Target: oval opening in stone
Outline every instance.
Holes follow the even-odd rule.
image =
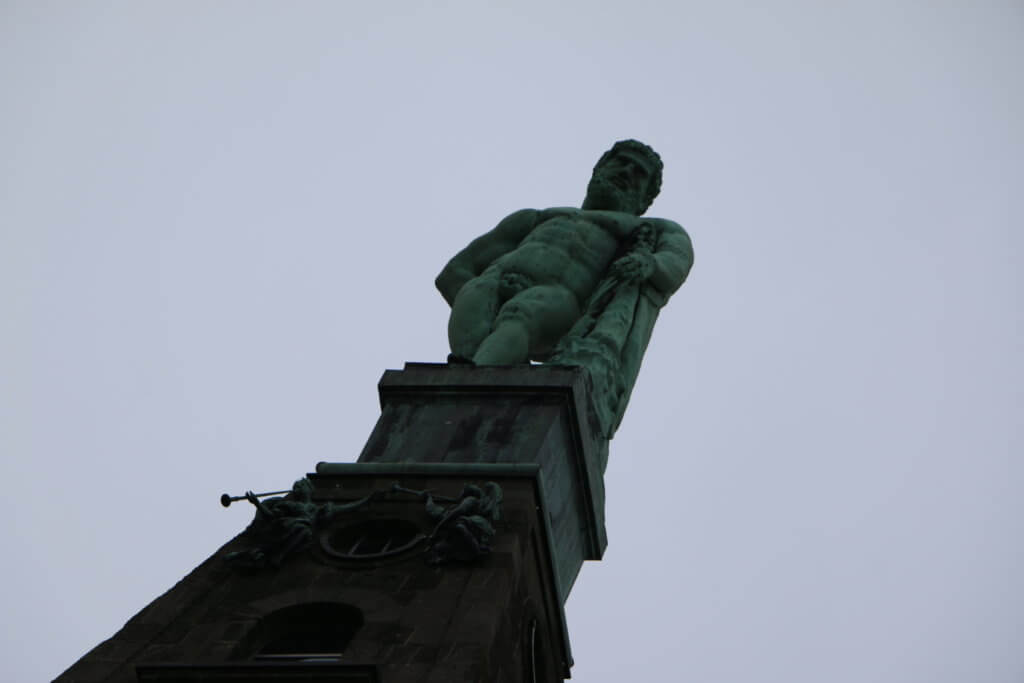
[[[362,521],[325,534],[322,538],[322,548],[331,555],[350,559],[363,559],[371,557],[390,555],[406,550],[424,537],[417,525],[407,520],[391,518]]]

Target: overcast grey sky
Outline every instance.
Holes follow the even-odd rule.
[[[516,208],[579,204],[594,160],[616,139],[634,136],[655,146],[666,162],[663,192],[649,212],[683,223],[693,238],[697,260],[690,278],[663,312],[607,472],[609,547],[604,562],[585,565],[567,607],[577,680],[751,683],[1018,683],[1024,679],[1024,466],[1021,459],[1021,300],[1024,10],[1020,2],[367,2],[8,2],[0,3],[0,476],[3,480],[1,677],[12,682],[51,679],[244,527],[252,510],[218,505],[219,493],[282,489],[322,460],[354,460],[378,415],[375,384],[384,369],[445,358],[447,309],[431,281],[452,253]]]

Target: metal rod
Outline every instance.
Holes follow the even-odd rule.
[[[224,507],[228,507],[233,502],[246,499],[246,495],[238,496],[230,496],[225,492],[220,498],[220,502]],[[253,494],[258,498],[273,495],[286,494],[291,492],[290,488],[289,490],[277,491]]]

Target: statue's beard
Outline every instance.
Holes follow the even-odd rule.
[[[639,215],[639,206],[633,194],[619,187],[608,178],[603,176],[593,176],[588,185],[587,194],[582,207],[588,209],[618,211]]]

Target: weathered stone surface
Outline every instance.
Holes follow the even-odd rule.
[[[188,665],[161,665],[139,666],[137,680],[141,683],[214,683],[218,681],[244,681],[248,683],[289,683],[299,681],[311,683],[379,683],[376,668],[372,666],[328,663],[300,664],[281,663],[256,665],[241,663],[231,664],[214,664],[198,666]]]
[[[350,472],[330,471],[310,475],[314,502],[342,504],[363,498],[371,491],[387,490],[395,483],[410,489],[434,491],[438,496],[457,497],[467,483],[498,482],[504,493],[502,518],[497,520],[489,554],[471,562],[434,567],[425,561],[422,545],[386,558],[369,561],[340,561],[321,551],[315,542],[308,551],[294,554],[281,568],[241,574],[230,566],[225,557],[244,546],[245,538],[236,538],[127,623],[124,628],[57,678],[62,683],[225,680],[294,680],[295,662],[278,663],[253,658],[267,638],[259,629],[278,610],[309,604],[341,604],[356,609],[361,621],[343,650],[345,659],[301,668],[330,680],[399,683],[418,681],[487,681],[517,683],[528,679],[525,633],[535,621],[554,654],[537,680],[557,680],[568,676],[571,660],[554,566],[539,468],[535,465],[347,465]],[[420,499],[400,493],[385,494],[330,524],[342,526],[370,518],[420,520],[426,530],[432,525]]]
[[[600,559],[608,542],[604,522],[604,487],[602,475],[607,461],[607,440],[600,436],[588,397],[586,371],[580,368],[535,365],[500,367],[409,363],[403,371],[387,370],[379,384],[382,413],[360,457],[359,463],[538,463],[542,472],[542,480],[557,556],[559,584],[563,600],[567,597],[583,561]]]

